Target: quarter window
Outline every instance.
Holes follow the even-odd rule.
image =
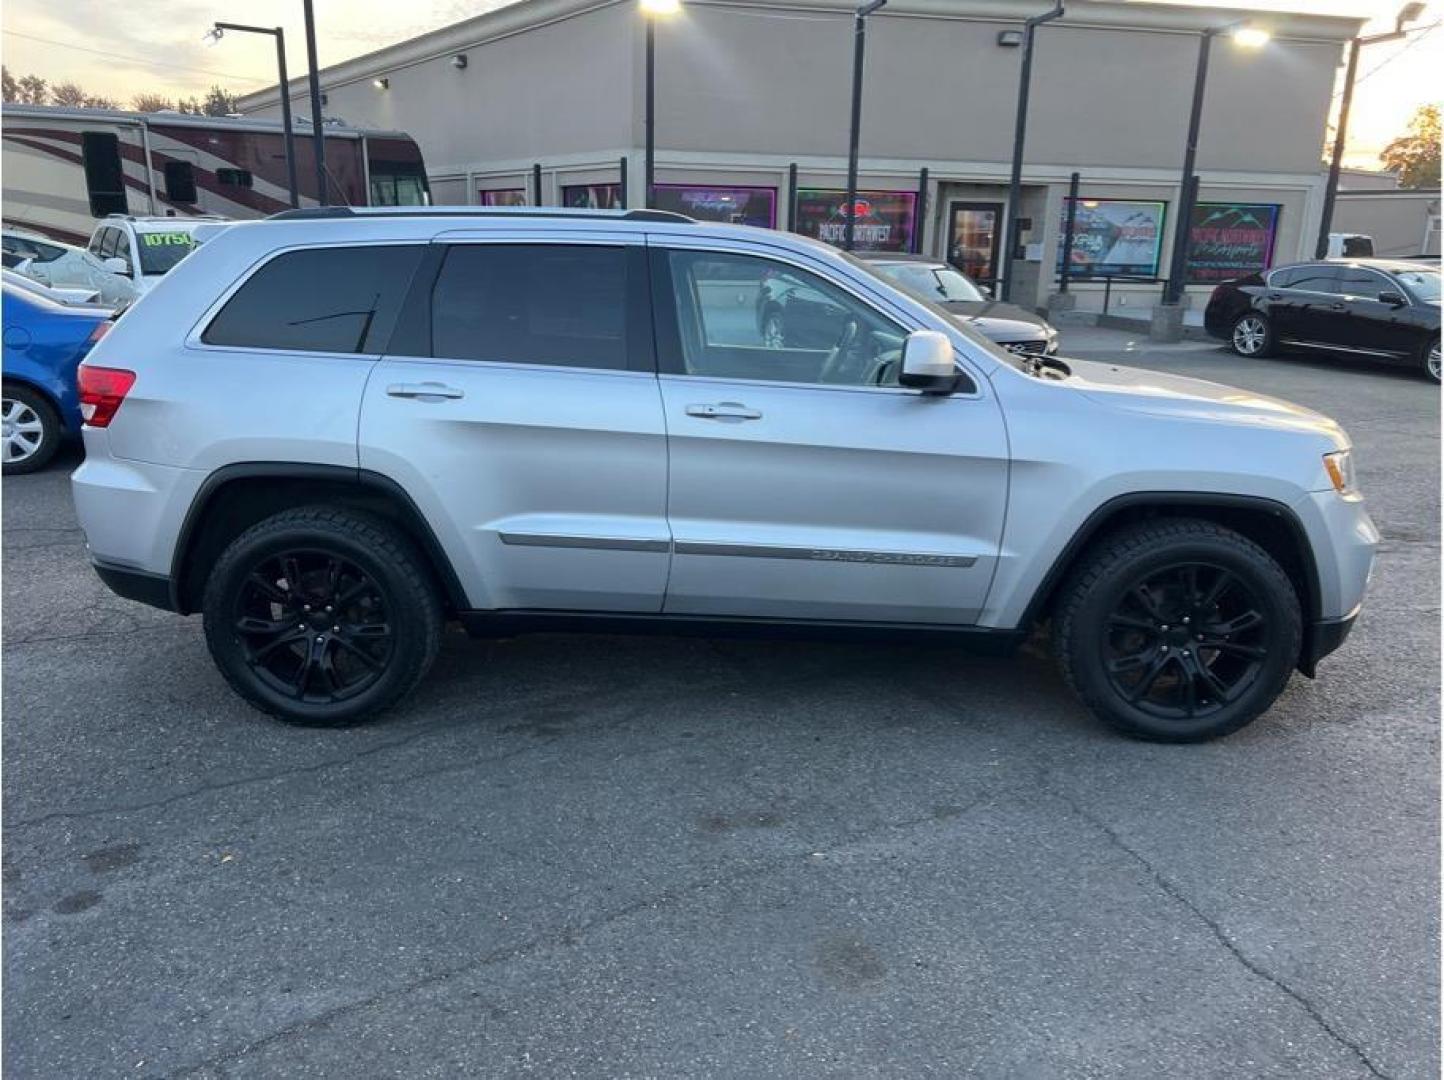
[[[862,386],[896,386],[904,330],[843,290],[813,274],[782,263],[753,256],[694,251],[669,251],[665,257],[671,284],[682,374],[740,379]]]
[[[629,261],[626,248],[605,246],[457,244],[447,252],[432,293],[432,354],[439,358],[619,370],[628,368],[629,347],[628,332]]]
[[[211,345],[338,353],[380,353],[386,344],[410,280],[424,249],[419,245],[381,245],[305,249],[283,253],[262,266],[234,294],[204,332],[202,340]]]

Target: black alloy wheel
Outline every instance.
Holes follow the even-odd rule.
[[[254,525],[228,544],[209,576],[203,603],[206,640],[218,668],[237,692],[257,708],[292,723],[321,726],[343,725],[366,719],[397,701],[420,681],[438,651],[444,614],[431,570],[410,539],[389,522],[351,509],[314,506],[283,512]]]
[[[1216,714],[1237,698],[1256,680],[1268,654],[1270,632],[1263,606],[1243,579],[1224,567],[1202,562],[1185,562],[1149,572],[1130,583],[1118,596],[1099,643],[1111,687],[1126,702],[1163,720],[1192,720]]]
[[[236,596],[233,625],[248,665],[258,678],[277,691],[305,702],[325,705],[345,701],[373,684],[389,663],[394,646],[393,627],[388,620],[386,598],[379,584],[356,564],[326,550],[287,550],[264,559],[248,574]]]

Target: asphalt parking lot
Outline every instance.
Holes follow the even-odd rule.
[[[251,711],[229,692],[207,657],[199,623],[118,600],[89,571],[63,468],[4,481],[4,1063],[7,1077],[1140,1077],[1435,1077],[1438,1073],[1439,391],[1414,376],[1357,364],[1239,360],[1207,344],[1134,348],[1123,333],[1065,328],[1065,351],[1199,375],[1299,401],[1339,417],[1354,437],[1359,476],[1386,542],[1355,634],[1313,682],[1297,676],[1271,714],[1219,744],[1176,748],[1123,741],[1102,729],[1068,696],[1049,659],[1034,647],[1001,662],[931,647],[545,636],[479,643],[451,633],[432,676],[404,708],[371,727],[329,732],[288,729]]]

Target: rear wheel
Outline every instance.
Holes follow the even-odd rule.
[[[5,384],[0,402],[0,464],[5,474],[21,474],[35,472],[45,467],[55,455],[62,437],[62,425],[54,409],[42,395],[28,387],[17,384]]]
[[[1065,587],[1055,620],[1055,647],[1066,679],[1085,704],[1104,721],[1134,737],[1171,742],[1200,741],[1228,734],[1249,723],[1269,707],[1284,688],[1299,655],[1303,625],[1298,599],[1287,575],[1267,553],[1245,537],[1207,521],[1174,518],[1131,526],[1107,537],[1086,556]]]
[[[1425,374],[1436,383],[1441,382],[1441,343],[1439,338],[1435,338],[1432,342],[1425,346],[1423,350],[1422,365]]]
[[[388,707],[413,688],[430,666],[439,646],[442,617],[440,601],[422,559],[404,536],[383,521],[345,511],[310,507],[277,514],[246,531],[226,548],[210,576],[204,599],[204,623],[209,648],[221,672],[240,695],[265,712],[292,723],[327,727],[361,721]]]
[[[1267,356],[1273,349],[1274,345],[1272,327],[1267,317],[1257,312],[1249,311],[1239,317],[1234,323],[1230,337],[1230,345],[1238,355],[1251,358]]]

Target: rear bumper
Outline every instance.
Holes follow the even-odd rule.
[[[175,610],[169,576],[106,563],[98,559],[93,559],[92,564],[98,576],[118,596],[169,611]]]
[[[1297,669],[1311,679],[1316,675],[1317,662],[1340,647],[1349,635],[1356,620],[1359,610],[1357,607],[1344,618],[1313,621],[1306,629],[1302,649]]]

